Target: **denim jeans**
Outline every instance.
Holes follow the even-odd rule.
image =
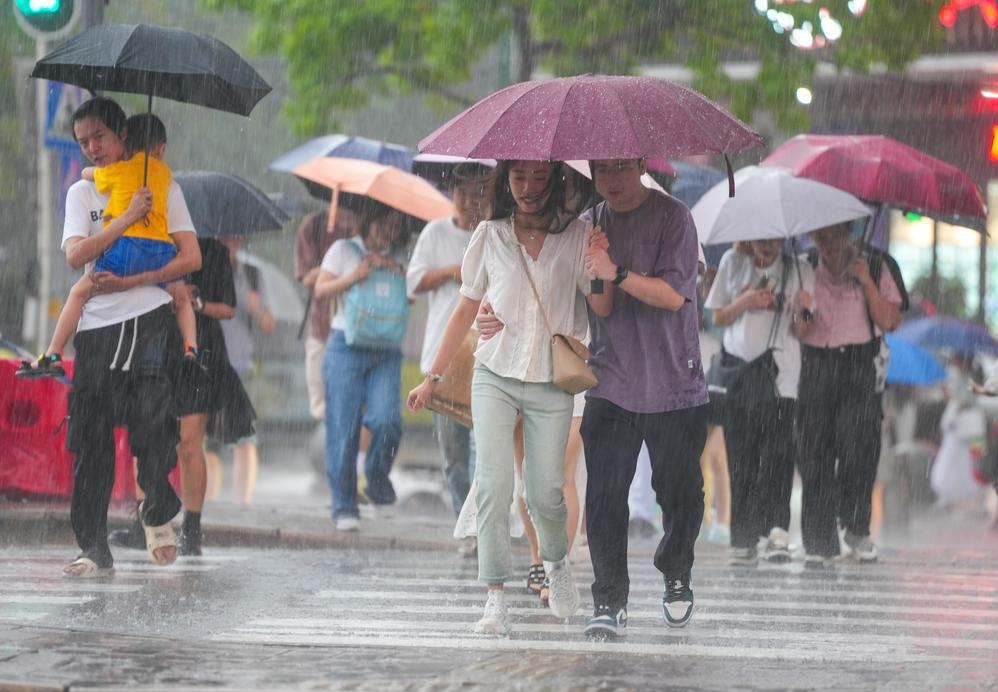
[[[444,460],[443,472],[451,497],[455,516],[458,516],[467,497],[474,474],[476,454],[474,440],[471,430],[442,414],[433,413],[434,433]]]
[[[573,397],[549,383],[527,383],[497,375],[479,364],[474,370],[472,385],[472,412],[477,453],[476,466],[477,483],[479,580],[485,583],[503,583],[513,575],[510,535],[510,506],[513,500],[514,478],[513,430],[518,416],[523,418],[525,456],[523,468],[526,502],[538,536],[541,558],[546,561],[559,561],[567,554],[566,509],[563,492],[564,478],[564,455],[572,417]]]
[[[397,498],[389,476],[401,439],[401,368],[402,356],[399,350],[375,350],[357,349],[347,345],[342,330],[333,330],[328,341],[323,366],[323,378],[326,396],[326,472],[333,499],[332,518],[359,516],[357,501],[357,473],[356,464],[361,426],[366,427],[371,431],[371,444],[366,457],[365,474],[367,479],[366,494],[373,504],[393,504]]]

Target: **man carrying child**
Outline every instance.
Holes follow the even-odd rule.
[[[74,341],[76,355],[73,390],[69,393],[67,447],[75,453],[71,522],[81,554],[63,569],[67,576],[82,578],[106,575],[114,566],[107,540],[107,513],[114,476],[115,449],[113,427],[127,425],[133,454],[138,458],[138,483],[146,494],[140,512],[151,560],[163,566],[176,559],[176,540],[170,522],[179,511],[180,503],[167,477],[175,464],[178,429],[171,375],[182,350],[169,294],[158,285],[197,270],[202,263],[196,235],[181,189],[173,181],[166,196],[167,226],[177,254],[162,267],[127,276],[87,272],[98,293],[86,301]],[[109,201],[91,181],[80,180],[67,191],[63,246],[69,265],[76,269],[88,267],[132,225],[141,222],[151,210],[153,193],[147,188],[137,190],[124,212],[105,226],[103,219]],[[82,104],[72,116],[74,134],[85,156],[100,169],[123,159],[125,152],[126,119],[119,105],[108,98],[96,97]]]

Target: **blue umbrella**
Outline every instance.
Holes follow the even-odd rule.
[[[899,384],[919,386],[927,386],[946,380],[946,371],[943,365],[929,352],[917,345],[898,337],[895,332],[886,336],[887,343],[890,348],[890,357],[886,377],[888,382]]]
[[[721,170],[674,160],[669,162],[677,172],[677,177],[670,187],[670,194],[679,199],[689,207],[693,206],[709,189],[722,180],[726,180],[726,176]]]
[[[893,333],[898,338],[913,343],[926,349],[942,349],[970,356],[980,353],[998,355],[998,343],[986,328],[976,323],[950,316],[937,315],[915,319],[904,323]]]
[[[277,158],[268,166],[273,170],[289,172],[301,165],[320,157],[330,157],[362,159],[396,167],[411,173],[414,153],[411,149],[397,144],[360,137],[356,137],[340,134],[333,134],[312,139]]]
[[[709,189],[722,180],[726,180],[726,174],[714,168],[673,160],[669,162],[677,172],[677,176],[669,187],[670,194],[680,200],[688,207],[692,208]],[[718,245],[705,246],[704,251],[708,266],[717,267],[723,254],[731,246],[730,242]]]
[[[412,172],[414,151],[401,145],[360,137],[356,137],[340,134],[332,134],[313,139],[285,153],[269,164],[271,170],[290,172],[299,166],[319,158],[328,157],[361,159],[395,167],[407,172]],[[329,188],[309,180],[299,177],[313,197],[328,201],[332,199],[332,192]],[[363,204],[359,196],[348,194],[340,194],[338,204],[356,209]]]

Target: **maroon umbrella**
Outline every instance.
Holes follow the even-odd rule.
[[[828,184],[868,201],[900,208],[983,231],[986,220],[985,203],[977,184],[963,171],[921,151],[884,136],[819,135],[798,135],[776,149],[760,165],[785,168],[796,175]]]
[[[486,97],[449,121],[418,143],[421,152],[479,158],[535,160],[558,160],[666,157],[699,154],[723,154],[761,146],[763,138],[723,109],[695,91],[663,79],[648,77],[584,75],[515,84]]]

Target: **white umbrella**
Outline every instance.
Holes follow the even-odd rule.
[[[591,181],[592,176],[588,160],[567,160],[564,163]],[[641,175],[641,181],[645,187],[662,192],[666,192],[647,172]]]
[[[796,177],[782,169],[754,166],[747,166],[734,174],[736,196],[728,197],[728,180],[713,186],[691,209],[701,243],[706,245],[741,241],[788,238],[831,225],[870,216],[870,210],[856,197],[831,186],[811,180]]]

